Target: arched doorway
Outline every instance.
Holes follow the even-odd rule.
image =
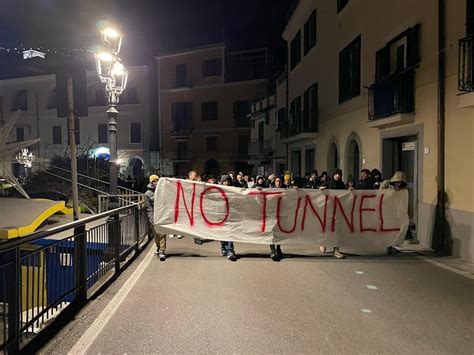
[[[349,144],[348,146],[347,155],[347,166],[348,170],[347,172],[347,176],[352,175],[356,181],[359,179],[360,165],[360,152],[359,145],[355,139],[352,139]]]
[[[204,174],[208,176],[212,176],[215,178],[217,178],[220,174],[220,165],[218,161],[212,158],[205,162],[204,173]]]
[[[338,149],[336,143],[333,142],[330,147],[329,149],[328,156],[328,170],[329,172],[339,167],[339,156]]]
[[[143,179],[144,177],[144,173],[143,164],[141,160],[137,158],[134,158],[129,161],[129,166],[131,169],[132,173],[132,177],[137,179],[138,180]]]

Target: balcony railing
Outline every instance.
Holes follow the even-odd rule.
[[[264,154],[264,143],[265,142],[256,140],[257,141],[251,141],[249,152],[249,155],[252,156],[263,156]]]
[[[380,79],[371,85],[369,89],[369,120],[381,119],[396,114],[397,114],[414,112],[415,74],[414,70],[404,72],[388,76]]]
[[[174,136],[180,136],[187,135],[191,134],[191,133],[193,129],[192,121],[188,120],[173,120],[173,125],[171,130],[171,134]]]
[[[474,34],[465,38],[459,40],[459,49],[458,76],[458,87],[459,91],[470,92],[474,91]]]
[[[191,88],[193,87],[193,83],[191,80],[187,79],[178,78],[174,78],[170,80],[170,88],[176,89],[181,88]]]

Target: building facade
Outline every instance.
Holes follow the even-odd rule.
[[[157,56],[160,151],[160,173],[164,175],[185,176],[190,169],[216,177],[222,173],[232,170],[249,172],[252,167],[247,164],[250,139],[250,106],[252,101],[261,96],[261,90],[265,73],[266,50],[245,51],[232,53],[227,53],[225,45],[220,44],[168,53]]]
[[[287,89],[286,70],[276,78],[269,79],[266,86],[266,92],[264,98],[253,103],[251,111],[251,136],[250,149],[249,153],[250,157],[249,164],[254,166],[253,173],[257,175],[283,174],[287,167],[287,161],[286,146],[283,142],[283,133],[281,125],[286,114],[286,97]]]
[[[36,138],[40,138],[40,143],[30,149],[37,157],[48,159],[58,155],[62,156],[68,154],[68,129],[67,118],[58,118],[56,107],[56,75],[44,75],[3,80],[0,81],[0,126],[4,125],[13,112],[19,110],[20,114],[10,135],[9,140],[13,142]],[[120,97],[118,108],[120,112],[118,118],[118,135],[117,139],[118,153],[121,163],[120,173],[139,178],[145,176],[147,170],[152,170],[149,145],[150,141],[150,121],[154,116],[150,107],[149,82],[149,75],[147,66],[129,68],[129,78],[127,87]],[[79,154],[100,155],[108,155],[107,108],[104,84],[100,82],[95,71],[88,71],[86,74],[88,117],[78,117],[75,122],[77,134],[76,141]],[[12,170],[18,170],[18,166],[14,165]]]
[[[472,185],[474,154],[472,139],[474,110],[473,99],[473,0],[448,1],[432,0],[386,2],[373,0],[300,0],[282,34],[288,45],[288,93],[287,118],[283,126],[284,141],[288,148],[289,168],[296,174],[302,174],[315,168],[320,171],[341,167],[346,178],[350,175],[356,178],[362,168],[378,168],[387,179],[397,170],[403,170],[407,175],[410,199],[409,208],[411,227],[421,244],[428,247],[439,248],[440,243],[455,256],[470,260],[474,258],[473,228],[474,214],[474,193]],[[444,205],[441,199],[445,199],[447,223],[440,229],[439,207]]]

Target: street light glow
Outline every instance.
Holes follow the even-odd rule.
[[[109,52],[101,52],[97,54],[98,58],[103,61],[111,62],[113,59],[113,55]]]
[[[124,75],[123,74],[125,73],[125,69],[122,63],[116,62],[115,62],[112,69],[112,76]]]
[[[107,37],[116,38],[122,35],[119,32],[112,28],[107,28],[103,30],[102,29],[102,34]]]

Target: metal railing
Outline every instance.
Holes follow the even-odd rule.
[[[110,200],[114,198],[118,201],[118,207],[130,206],[136,203],[144,204],[145,199],[145,195],[141,193],[137,193],[133,194],[120,194],[116,195],[104,194],[98,195],[98,214],[109,210]]]
[[[409,70],[407,71],[387,76],[378,80],[369,87],[369,120],[381,119],[396,114],[413,112],[415,107],[415,70]]]
[[[458,73],[458,87],[459,91],[469,92],[474,91],[474,35],[472,35],[459,40]]]
[[[2,306],[0,310],[0,351],[17,354],[51,323],[55,317],[63,311],[82,305],[108,280],[118,273],[131,260],[131,256],[140,251],[150,238],[148,237],[149,225],[146,212],[142,205],[137,203],[73,222],[0,244],[0,301]]]

